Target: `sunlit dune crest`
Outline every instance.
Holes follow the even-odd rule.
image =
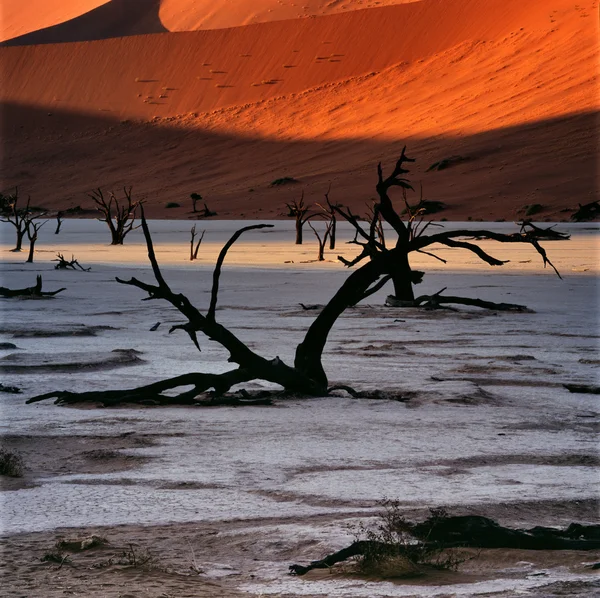
[[[322,194],[331,182],[349,203],[366,201],[373,188],[373,165],[380,159],[390,163],[405,142],[419,159],[412,175],[424,183],[426,193],[448,203],[448,217],[465,217],[476,204],[478,217],[512,218],[520,206],[535,203],[547,205],[547,216],[560,217],[560,209],[595,199],[599,100],[598,1],[547,0],[487,0],[484,11],[477,0],[431,0],[356,10],[366,5],[317,1],[305,5],[325,12],[340,9],[336,14],[199,31],[126,36],[95,41],[0,48],[0,60],[6,83],[0,93],[7,110],[3,135],[10,140],[4,160],[2,188],[19,185],[33,195],[41,192],[49,202],[74,201],[93,186],[135,184],[157,216],[163,201],[184,198],[193,190],[209,193],[221,203],[220,217],[279,217],[281,201],[300,188],[272,189],[268,183],[282,175],[294,176],[308,193]],[[161,27],[191,27],[203,3],[164,0],[160,5]],[[426,171],[433,162],[455,155],[467,158],[442,173]],[[268,4],[240,2],[235,16],[244,22],[243,11]],[[261,191],[249,197],[249,189]]]

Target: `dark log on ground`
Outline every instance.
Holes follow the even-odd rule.
[[[591,394],[600,394],[600,386],[594,385],[572,384],[563,384],[564,387],[572,393]]]
[[[520,233],[524,233],[538,240],[569,240],[572,235],[553,230],[556,225],[544,229],[533,224],[532,220],[526,219],[516,223],[520,226]]]
[[[391,295],[386,298],[386,305],[393,307],[421,307],[425,309],[437,309],[441,308],[446,304],[453,304],[479,307],[484,309],[500,311],[509,311],[535,313],[524,305],[505,303],[499,303],[473,298],[469,298],[454,296],[445,296],[440,294],[445,290],[445,288],[432,295],[423,295],[416,298],[412,301],[401,301]]]
[[[55,291],[47,292],[49,291],[42,291],[42,276],[38,275],[36,278],[36,285],[34,286],[21,289],[11,289],[4,287],[0,287],[0,297],[11,298],[18,297],[33,298],[52,297],[67,289],[65,288],[61,288]]]
[[[354,556],[365,555],[376,551],[381,554],[405,556],[410,559],[424,548],[441,549],[460,547],[517,549],[524,550],[574,550],[587,551],[600,549],[600,525],[584,525],[573,523],[564,530],[539,526],[526,530],[505,528],[487,517],[473,516],[442,517],[432,517],[422,523],[411,525],[411,532],[418,543],[391,544],[375,541],[357,541],[343,549],[305,566],[294,564],[289,567],[290,575],[303,575],[313,569],[327,568]]]
[[[51,261],[58,262],[55,267],[56,270],[63,269],[68,269],[86,271],[86,272],[91,270],[91,267],[85,268],[81,266],[76,258],[72,255],[71,260],[67,260],[61,253],[57,253],[57,259]]]
[[[241,369],[219,374],[190,373],[132,389],[100,391],[93,391],[78,393],[67,391],[55,391],[32,397],[25,402],[29,404],[55,398],[54,404],[98,403],[106,407],[122,404],[167,405],[218,406],[227,405],[231,406],[244,405],[268,405],[273,403],[269,398],[254,399],[250,398],[240,398],[229,396],[220,396],[224,390],[228,390],[232,385],[252,379],[250,373]],[[162,393],[186,386],[192,386],[193,388],[171,396]],[[212,388],[216,395],[206,399],[199,398],[200,394]]]

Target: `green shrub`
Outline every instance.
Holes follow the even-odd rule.
[[[282,178],[278,178],[271,182],[270,186],[279,186],[291,184],[295,184],[299,182],[298,180],[293,178],[294,177],[284,177]]]

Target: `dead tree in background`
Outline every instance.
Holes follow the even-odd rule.
[[[309,213],[309,206],[304,205],[304,192],[302,192],[300,200],[294,200],[290,203],[285,204],[288,209],[287,217],[295,218],[296,237],[295,244],[303,244],[303,226],[308,220],[317,215],[316,213]]]
[[[136,211],[141,204],[141,200],[133,201],[131,194],[132,188],[123,188],[125,199],[120,201],[112,191],[107,202],[102,191],[99,187],[88,196],[95,202],[97,210],[103,215],[98,220],[107,224],[111,234],[111,245],[122,245],[125,237],[131,230],[139,227],[134,227]]]
[[[414,190],[407,179],[401,177],[408,172],[404,165],[415,160],[406,156],[404,148],[394,170],[388,177],[384,178],[381,164],[378,165],[378,182],[375,188],[380,199],[373,205],[373,216],[368,227],[363,227],[356,216],[348,209],[336,208],[337,212],[355,228],[355,243],[362,247],[361,253],[352,260],[338,257],[346,266],[353,267],[366,260],[381,273],[382,278],[375,287],[378,291],[387,281],[391,281],[394,288],[394,295],[389,298],[395,306],[415,306],[415,298],[412,285],[420,283],[425,273],[412,270],[409,261],[409,253],[416,252],[424,254],[445,263],[444,259],[425,249],[432,245],[440,245],[468,250],[485,262],[492,266],[501,266],[507,263],[490,255],[473,241],[492,240],[504,243],[526,243],[532,245],[542,257],[544,266],[548,264],[560,275],[548,258],[545,251],[539,244],[538,240],[541,229],[535,230],[528,225],[518,233],[508,234],[498,233],[486,230],[471,230],[463,229],[446,231],[425,235],[430,226],[439,226],[430,221],[425,222],[422,207],[422,198],[413,209],[406,200],[406,190]],[[378,238],[377,227],[379,216],[389,224],[397,236],[395,245],[390,248]],[[389,192],[394,187],[402,188],[409,221],[405,223],[390,199]],[[443,297],[438,295],[438,300],[442,301]],[[370,289],[369,295],[376,291]]]
[[[29,253],[27,258],[26,263],[33,263],[34,254],[34,250],[35,244],[38,239],[38,231],[47,221],[38,222],[34,222],[33,218],[27,219],[26,227],[26,231],[29,241]]]
[[[204,203],[204,208],[199,214],[197,217],[199,219],[212,217],[217,215],[217,213],[209,209],[206,203]]]
[[[190,261],[197,259],[198,254],[200,246],[206,231],[204,230],[201,234],[198,240],[196,245],[194,245],[196,234],[196,226],[194,225],[191,230],[190,253]]]
[[[15,228],[16,236],[16,246],[10,251],[17,252],[22,251],[22,243],[27,231],[27,222],[31,215],[30,204],[30,196],[24,208],[19,208],[18,204],[19,200],[18,188],[15,188],[14,194],[8,195],[2,195],[2,214],[0,217],[1,222],[9,223]]]
[[[327,241],[330,236],[333,225],[333,220],[328,221],[325,232],[322,238],[311,222],[308,222],[309,226],[312,230],[316,237],[318,242],[318,261],[324,261],[324,251]]]
[[[56,216],[57,224],[54,235],[55,233],[57,236],[60,232],[61,226],[62,226],[63,218],[62,219],[63,212],[59,211]]]
[[[330,222],[329,233],[329,249],[334,251],[336,244],[337,220],[337,215],[336,208],[342,207],[342,204],[336,203],[332,204],[329,197],[330,190],[330,186],[328,190],[325,194],[326,206],[318,203],[316,205],[320,208],[322,212]]]
[[[193,212],[196,213],[197,211],[196,206],[197,202],[202,200],[202,196],[199,194],[195,193],[191,193],[190,196],[192,203]]]
[[[209,306],[204,314],[184,295],[173,291],[165,280],[156,258],[150,232],[142,210],[142,226],[156,285],[133,278],[128,280],[116,279],[119,283],[137,287],[147,293],[147,299],[167,301],[184,316],[186,322],[172,326],[170,332],[181,330],[187,333],[194,345],[200,350],[199,333],[222,346],[229,354],[228,362],[238,367],[220,374],[190,373],[132,389],[75,393],[68,391],[55,391],[29,399],[29,403],[54,398],[59,403],[99,402],[108,405],[124,403],[185,404],[207,404],[198,395],[212,388],[214,396],[220,397],[235,385],[254,380],[264,380],[282,386],[287,393],[299,393],[311,396],[325,396],[332,388],[328,388],[328,379],[322,364],[322,355],[330,332],[337,320],[346,310],[379,290],[388,282],[403,276],[411,283],[413,275],[408,262],[408,255],[436,243],[470,251],[492,266],[506,263],[491,256],[474,243],[462,240],[467,237],[491,239],[503,243],[525,243],[531,245],[542,257],[544,263],[552,265],[536,238],[526,233],[503,234],[485,230],[467,230],[447,231],[428,236],[422,235],[428,226],[406,226],[393,207],[387,192],[393,186],[407,187],[408,183],[399,176],[406,171],[401,167],[407,160],[404,150],[392,174],[385,179],[379,164],[377,190],[381,200],[374,207],[375,215],[381,214],[399,236],[393,248],[384,247],[377,239],[375,218],[365,230],[350,211],[337,208],[337,212],[353,224],[362,253],[352,261],[340,259],[350,266],[365,262],[353,271],[310,325],[302,341],[296,348],[293,366],[287,365],[278,357],[268,359],[260,356],[216,319],[221,270],[228,251],[244,232],[273,226],[264,224],[247,226],[237,231],[224,246],[218,257],[214,272]],[[163,393],[181,387],[188,388],[175,395]],[[351,389],[355,396],[361,396]]]

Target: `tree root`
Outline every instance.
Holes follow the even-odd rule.
[[[496,311],[508,311],[534,313],[532,310],[523,305],[506,303],[499,303],[473,298],[467,298],[455,296],[445,296],[441,294],[445,288],[432,295],[422,295],[411,301],[407,301],[399,300],[395,297],[391,295],[386,298],[386,305],[393,307],[421,307],[425,309],[440,309],[444,307],[444,304],[453,304],[473,306]]]
[[[35,298],[52,297],[67,289],[65,287],[52,292],[42,291],[42,276],[38,275],[36,278],[36,285],[34,286],[21,289],[11,289],[4,287],[0,287],[0,297],[10,298],[19,297]]]
[[[486,517],[475,516],[439,517],[434,516],[421,523],[410,525],[410,532],[418,543],[391,544],[370,540],[360,540],[343,549],[305,566],[294,564],[289,567],[289,575],[303,575],[313,569],[328,568],[353,556],[373,554],[401,555],[411,559],[413,555],[424,549],[441,549],[460,547],[517,549],[526,550],[576,550],[587,551],[600,549],[600,525],[584,525],[573,523],[563,530],[539,526],[524,530],[507,528]]]
[[[69,405],[83,403],[99,403],[106,407],[115,406],[122,404],[160,405],[217,406],[267,405],[271,404],[270,398],[252,398],[229,396],[223,396],[233,385],[248,381],[254,378],[247,370],[240,368],[221,374],[189,373],[132,389],[99,391],[91,391],[78,393],[69,391],[54,391],[33,397],[27,400],[27,404],[35,403],[45,400],[54,398],[57,405]],[[163,394],[167,391],[186,386],[194,386],[191,390],[184,391],[172,396]],[[211,389],[215,390],[209,398],[200,398],[200,394]]]

